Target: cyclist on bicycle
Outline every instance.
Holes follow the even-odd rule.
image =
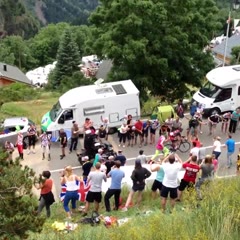
[[[179,146],[182,138],[181,133],[182,132],[178,129],[176,130],[175,130],[169,133],[169,140],[170,140],[172,144],[173,150],[176,150]]]

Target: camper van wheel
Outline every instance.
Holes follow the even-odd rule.
[[[221,113],[220,109],[218,108],[213,108],[209,113],[210,116],[216,114],[220,115]]]
[[[113,128],[109,128],[108,134],[111,134],[109,135],[114,134],[117,132],[117,128],[115,127],[111,127]]]

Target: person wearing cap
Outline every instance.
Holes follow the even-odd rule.
[[[212,154],[214,154],[216,159],[218,160],[218,159],[221,154],[221,137],[218,136],[213,139],[214,140],[213,145],[213,150]]]
[[[139,156],[138,154],[137,159],[141,160],[141,162],[142,164],[147,162],[147,158],[145,154],[143,154],[144,152],[145,151],[141,149],[140,151],[139,149]]]
[[[87,179],[87,178],[90,172],[93,165],[93,162],[89,160],[89,157],[88,156],[84,156],[83,159],[84,162],[82,166],[82,170],[83,180],[85,183],[86,185]]]
[[[84,149],[86,150],[86,154],[90,159],[95,157],[94,141],[94,135],[91,134],[91,130],[87,130],[86,132],[85,130],[84,141]]]
[[[107,175],[107,177],[111,177],[111,184],[105,195],[104,200],[107,213],[111,211],[110,202],[109,200],[113,195],[115,200],[115,205],[114,210],[118,210],[119,206],[119,202],[121,191],[121,184],[122,180],[125,176],[125,172],[120,169],[121,163],[120,161],[115,161],[114,165],[110,172]]]
[[[151,176],[151,172],[145,168],[143,166],[142,168],[141,160],[137,159],[135,161],[135,168],[132,173],[131,178],[133,182],[133,185],[131,190],[129,194],[125,205],[123,209],[121,210],[126,211],[127,211],[129,206],[132,201],[135,192],[138,192],[137,205],[139,206],[142,200],[142,195],[144,188],[145,190],[145,184],[146,186],[145,180]]]
[[[96,163],[101,161],[103,150],[104,149],[100,148],[98,149],[98,153],[95,154],[95,158],[93,164],[94,168],[96,165]]]
[[[121,166],[124,166],[126,162],[126,160],[127,160],[125,156],[123,155],[122,150],[118,150],[118,153],[116,157],[115,156],[115,161],[119,160],[121,162]]]

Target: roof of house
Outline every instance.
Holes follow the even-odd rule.
[[[235,46],[240,46],[240,34],[238,33],[235,34],[228,39],[228,41],[226,51],[226,56],[227,58],[231,58],[231,54],[232,48],[237,47]],[[224,55],[225,49],[226,41],[223,41],[223,42],[213,48],[212,51],[213,53],[221,55]]]
[[[99,79],[99,78],[106,79],[108,74],[110,71],[113,65],[112,61],[110,60],[103,60],[96,74],[96,78]]]
[[[3,76],[11,80],[18,81],[16,82],[21,82],[27,84],[31,84],[31,82],[27,77],[20,69],[15,66],[10,65],[0,62],[0,76]]]

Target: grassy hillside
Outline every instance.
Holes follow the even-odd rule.
[[[28,117],[32,120],[38,125],[40,125],[42,116],[48,111],[50,110],[53,105],[57,102],[58,98],[58,96],[50,96],[53,94],[49,93],[44,93],[38,100],[34,100],[25,102],[10,102],[3,104],[0,110],[0,119],[5,119],[3,118],[14,116],[23,116]]]

